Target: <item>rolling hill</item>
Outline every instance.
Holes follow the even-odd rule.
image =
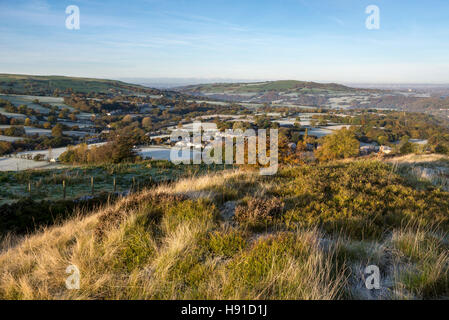
[[[294,92],[302,92],[306,93],[311,92],[355,92],[360,91],[360,89],[352,88],[346,86],[333,83],[325,84],[321,83],[290,80],[282,80],[280,81],[254,82],[255,83],[227,83],[205,84],[187,86],[178,88],[178,90],[183,91],[210,93],[237,93],[260,92],[266,92],[270,91],[281,92],[289,91]]]
[[[146,87],[139,85],[131,84],[120,81],[103,79],[56,76],[41,76],[29,75],[7,74],[0,74],[0,93],[15,94],[44,95],[52,95],[56,93],[81,93],[106,94],[111,93],[134,94],[142,93],[159,95],[163,91]]]
[[[239,102],[272,103],[283,103],[301,105],[312,105],[316,106],[328,103],[328,99],[332,97],[336,97],[360,95],[366,95],[374,90],[353,88],[334,83],[321,83],[290,80],[282,80],[280,81],[273,81],[246,83],[221,83],[193,85],[175,88],[178,91],[187,94],[212,98],[220,100]]]

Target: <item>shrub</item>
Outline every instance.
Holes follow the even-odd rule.
[[[231,257],[240,252],[247,246],[247,241],[246,236],[243,232],[232,229],[228,230],[216,231],[209,233],[205,242],[205,245],[210,252],[218,256]]]
[[[349,163],[329,165],[307,166],[281,171],[281,175],[290,177],[287,183],[276,183],[275,193],[285,198],[285,211],[282,218],[286,225],[294,229],[298,226],[319,226],[329,233],[344,233],[351,238],[358,239],[379,237],[392,228],[400,227],[407,221],[418,221],[422,225],[433,223],[439,223],[442,228],[449,228],[449,201],[446,193],[438,190],[425,191],[415,190],[405,179],[394,173],[389,165],[374,161],[358,161]]]
[[[141,217],[141,219],[137,219],[127,226],[125,230],[124,235],[120,242],[120,246],[115,263],[115,268],[131,273],[135,268],[142,268],[149,261],[150,257],[154,254],[156,246],[150,232],[145,226],[145,217]]]
[[[400,148],[400,153],[404,155],[409,154],[415,152],[415,148],[413,144],[409,142],[405,142]]]
[[[264,199],[250,198],[247,202],[237,206],[235,212],[235,220],[241,224],[249,227],[256,230],[261,229],[270,225],[281,215],[284,206],[283,202],[276,198]]]

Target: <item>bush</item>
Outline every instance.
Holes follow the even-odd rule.
[[[208,234],[208,238],[205,245],[210,252],[218,256],[231,257],[240,252],[247,246],[247,242],[245,234],[242,231],[232,230],[227,230],[215,231]]]
[[[267,227],[273,223],[276,218],[280,217],[284,206],[283,202],[276,198],[264,199],[251,198],[246,202],[236,207],[234,219],[242,225],[245,225],[255,230],[260,230]]]
[[[415,152],[415,148],[413,144],[409,142],[405,142],[400,148],[400,153],[404,155],[408,154],[413,153]]]
[[[417,220],[421,224],[438,223],[445,228],[449,228],[449,201],[446,193],[438,190],[416,190],[405,179],[394,173],[389,165],[374,161],[358,161],[349,163],[334,165],[305,166],[281,171],[281,175],[290,177],[289,183],[278,183],[275,192],[285,198],[286,211],[282,218],[287,226],[294,229],[298,226],[319,226],[329,233],[343,233],[355,239],[372,238],[381,236],[390,229],[401,226],[405,222]]]
[[[4,141],[0,141],[0,155],[8,154],[8,153],[12,152],[13,148],[11,143]]]
[[[4,129],[3,134],[6,136],[21,137],[26,136],[26,132],[23,126],[11,126],[11,127]]]

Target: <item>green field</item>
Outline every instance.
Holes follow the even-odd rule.
[[[63,181],[66,185],[66,199],[69,200],[92,195],[91,181],[94,180],[94,195],[114,192],[114,178],[116,182],[116,192],[122,192],[135,191],[154,184],[166,181],[174,181],[181,177],[205,174],[211,171],[223,169],[223,166],[177,166],[167,161],[146,161],[136,164],[123,164],[66,168],[62,169],[38,170],[31,170],[19,172],[0,172],[0,205],[12,203],[25,198],[30,198],[36,201],[47,200],[54,201],[63,199]]]

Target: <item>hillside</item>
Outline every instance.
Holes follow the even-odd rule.
[[[342,162],[282,169],[276,177],[260,177],[256,171],[232,171],[185,179],[173,184],[160,186],[130,196],[90,213],[80,212],[78,217],[20,240],[5,239],[0,255],[0,298],[17,299],[293,299],[422,299],[449,297],[449,257],[447,232],[449,228],[449,194],[424,182],[412,181],[398,174],[391,165],[377,161]],[[381,269],[381,290],[366,290],[363,269],[374,264]],[[66,267],[74,264],[80,271],[80,290],[65,289]]]
[[[351,88],[343,85],[332,83],[325,83],[308,82],[292,80],[283,80],[281,81],[274,81],[247,83],[223,83],[194,85],[176,88],[175,90],[188,94],[199,96],[206,96],[212,98],[229,101],[268,103],[272,102],[316,105],[326,103],[328,97],[338,97],[345,95],[365,94],[371,90]]]
[[[112,93],[133,94],[142,93],[159,95],[163,91],[148,88],[138,85],[126,83],[121,81],[101,79],[56,76],[41,76],[27,75],[5,74],[0,74],[0,93],[26,94],[29,95],[52,95],[55,93],[91,93],[96,94],[100,93],[105,94]]]
[[[205,84],[187,86],[178,88],[179,90],[192,92],[211,93],[237,93],[260,92],[274,91],[279,92],[289,91],[294,92],[336,92],[340,91],[345,92],[353,92],[360,91],[360,89],[356,89],[333,83],[325,84],[320,83],[291,80],[281,80],[279,81],[258,82],[250,83],[227,83]]]

